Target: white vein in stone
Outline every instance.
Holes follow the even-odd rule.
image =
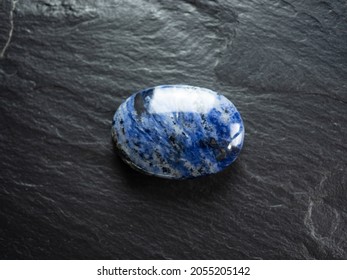
[[[14,27],[14,22],[13,17],[14,11],[16,7],[18,0],[12,0],[12,7],[9,14],[10,26],[9,35],[7,40],[0,54],[0,59],[3,58],[6,51],[10,44],[12,38]]]
[[[181,86],[179,87],[156,87],[154,90],[153,96],[151,97],[149,110],[151,113],[162,114],[172,112],[192,112],[204,114],[209,112],[214,106],[216,95],[215,93],[209,90],[203,88],[193,87],[187,87]]]

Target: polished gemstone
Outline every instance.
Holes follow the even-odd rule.
[[[236,108],[227,98],[220,94],[204,88],[182,85],[164,85],[146,89],[132,95],[120,105],[113,118],[112,135],[116,147],[122,159],[132,167],[145,173],[166,178],[178,179],[191,178],[216,173],[227,167],[237,158],[243,145],[244,133],[244,127],[240,114]]]

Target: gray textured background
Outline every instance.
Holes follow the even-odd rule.
[[[269,1],[252,0],[248,1],[174,1],[38,0],[13,2],[4,0],[0,2],[0,48],[3,52],[0,67],[0,259],[71,259],[152,259],[347,259],[347,188],[346,184],[347,116],[347,1]],[[111,120],[116,107],[132,93],[149,86],[182,83],[205,87],[224,93],[237,107],[243,116],[246,130],[244,149],[236,163],[220,174],[196,180],[176,182],[147,177],[129,169],[114,155],[110,137]]]

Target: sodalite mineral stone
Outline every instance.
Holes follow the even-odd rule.
[[[122,103],[114,115],[112,129],[112,136],[116,147],[123,160],[135,169],[151,175],[167,178],[178,179],[191,178],[216,173],[222,170],[232,163],[238,156],[243,145],[244,133],[244,127],[240,114],[232,103],[222,95],[208,89],[183,85],[165,85],[143,90],[132,95]]]

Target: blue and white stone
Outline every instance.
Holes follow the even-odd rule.
[[[244,138],[244,126],[240,114],[234,105],[222,95],[208,89],[184,85],[164,85],[146,89],[132,95],[120,105],[113,118],[112,131],[112,137],[121,158],[132,167],[142,172],[164,178],[179,179],[198,177],[219,172],[234,162],[241,150]]]

